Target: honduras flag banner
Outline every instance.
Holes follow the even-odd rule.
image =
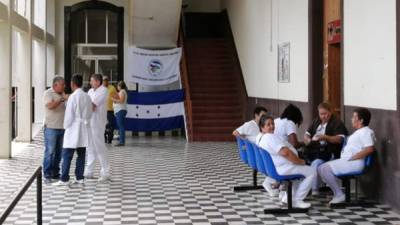
[[[179,80],[180,76],[180,70],[181,48],[177,48],[166,50],[150,50],[142,49],[135,47],[130,47],[128,50],[128,82],[138,83],[142,85],[164,85],[172,83]]]
[[[128,100],[126,122],[126,128],[127,130],[139,132],[162,131],[170,130],[180,128],[184,128],[184,94],[183,90],[175,90],[171,91],[151,92],[144,92],[128,91]]]

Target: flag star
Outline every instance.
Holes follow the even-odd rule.
[[[158,114],[158,117],[160,117],[160,114]]]
[[[136,106],[136,109],[139,109],[139,106]]]
[[[139,117],[139,114],[136,114],[136,117]]]
[[[156,107],[159,109],[160,109],[160,106]]]
[[[148,110],[145,112],[148,114],[151,112]]]

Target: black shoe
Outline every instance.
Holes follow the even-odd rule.
[[[114,146],[114,147],[118,147],[125,146],[125,144],[119,143],[115,145]]]

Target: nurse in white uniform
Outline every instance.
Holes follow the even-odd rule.
[[[348,139],[347,143],[343,149],[340,158],[323,164],[318,169],[318,173],[320,176],[328,185],[332,190],[334,194],[333,198],[329,204],[337,204],[345,201],[345,196],[336,178],[336,175],[362,171],[364,167],[364,163],[365,157],[371,154],[374,150],[375,137],[374,133],[375,132],[368,127],[371,117],[369,110],[364,108],[358,108],[354,110],[352,118],[352,125],[355,131]]]
[[[253,116],[254,116],[253,120],[247,122],[233,131],[232,135],[236,137],[240,136],[240,137],[248,139],[249,141],[254,143],[255,141],[256,136],[260,133],[259,127],[258,125],[259,119],[262,115],[266,115],[267,111],[267,109],[263,107],[256,107],[254,110]]]
[[[101,167],[100,174],[99,182],[101,182],[109,180],[110,174],[110,167],[107,152],[107,148],[104,142],[104,136],[105,128],[107,121],[106,101],[108,96],[108,92],[107,88],[102,85],[102,75],[98,74],[91,75],[90,83],[92,87],[88,93],[92,101],[93,110],[93,114],[91,119],[91,123],[92,139],[90,142],[87,153],[88,153],[87,166],[85,172],[85,177],[89,179],[94,177],[94,170],[96,159],[98,159]]]
[[[293,206],[297,208],[309,208],[310,204],[303,201],[307,195],[311,188],[312,182],[316,175],[316,171],[309,166],[305,165],[305,161],[299,158],[296,149],[289,143],[280,136],[274,133],[275,125],[272,117],[262,116],[259,123],[262,134],[257,135],[256,142],[260,147],[269,152],[279,175],[291,175],[300,174],[306,177],[300,181],[294,181],[293,186]]]

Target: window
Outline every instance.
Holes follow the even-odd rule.
[[[29,10],[28,12],[29,6],[29,1],[27,0],[15,0],[13,1],[14,7],[14,11],[15,11],[22,16],[28,18],[29,16]]]
[[[34,24],[39,27],[43,29],[45,29],[46,19],[46,1],[44,0],[33,0],[34,4],[34,8],[33,19]]]

